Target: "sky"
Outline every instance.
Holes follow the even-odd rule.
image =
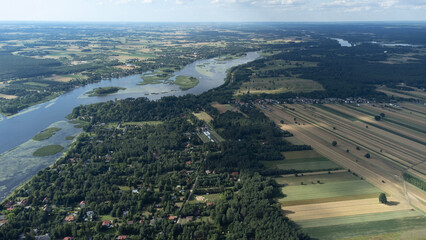
[[[272,21],[283,22],[321,22],[348,21],[426,21],[426,0],[0,0],[0,21],[61,21],[84,22],[266,22]]]

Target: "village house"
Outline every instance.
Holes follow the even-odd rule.
[[[65,219],[66,222],[71,222],[75,220],[75,216],[73,215],[69,215],[71,216],[67,216]]]
[[[110,228],[113,227],[112,221],[103,221],[101,226]]]

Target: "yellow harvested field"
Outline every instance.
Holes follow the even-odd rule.
[[[130,66],[113,66],[116,68],[124,70],[132,70],[136,67]]]
[[[193,113],[197,118],[204,121],[208,123],[212,121],[213,119],[210,115],[205,112],[201,112],[199,113]]]
[[[13,95],[9,95],[0,93],[0,98],[9,99],[7,100],[14,99],[18,98],[18,96]]]
[[[388,201],[395,204],[380,204],[377,198],[368,198],[370,199],[351,200],[335,202],[322,203],[316,204],[300,205],[283,207],[287,217],[291,218],[294,221],[317,219],[326,218],[358,215],[363,214],[378,213],[412,209],[410,205],[403,203],[399,202],[398,200],[393,198],[389,198]]]

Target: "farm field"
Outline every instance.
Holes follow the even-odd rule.
[[[259,94],[263,93],[270,94],[274,94],[290,92],[294,92],[299,93],[304,92],[323,91],[324,89],[322,85],[312,80],[292,77],[282,77],[278,78],[254,78],[249,82],[245,82],[241,85],[240,89],[236,90],[235,95],[242,95],[247,93],[254,94]]]
[[[208,113],[204,112],[200,112],[198,113],[193,113],[198,119],[207,122],[205,123],[210,123],[213,119]]]
[[[400,98],[409,99],[413,99],[420,100],[424,101],[426,98],[426,93],[423,91],[419,89],[412,87],[410,87],[413,91],[400,90],[396,89],[379,87],[379,88],[376,89],[377,91],[382,92],[389,96],[392,96]]]
[[[282,153],[285,159],[278,161],[261,161],[267,168],[280,169],[292,169],[297,170],[302,172],[332,170],[341,169],[341,167],[333,162],[322,156],[316,152],[312,150],[306,151],[294,151],[286,152]]]
[[[354,171],[374,185],[391,195],[397,196],[403,201],[408,197],[411,203],[422,209],[426,209],[426,207],[420,202],[424,202],[425,196],[424,192],[416,191],[411,191],[410,194],[406,194],[402,177],[402,171],[414,171],[410,165],[415,167],[415,171],[422,171],[417,168],[422,166],[422,162],[424,154],[424,146],[420,144],[357,120],[353,121],[328,111],[309,105],[290,105],[296,111],[287,111],[279,106],[274,106],[270,107],[270,111],[262,111],[271,118],[284,130],[289,130],[298,138],[306,143],[311,145],[316,151],[339,164]],[[294,122],[295,116],[298,124],[279,124],[280,119],[286,122]],[[332,148],[331,141],[337,141],[337,146]],[[339,105],[332,106],[342,108],[345,106]],[[368,153],[370,154],[370,158],[364,157]]]
[[[354,180],[332,181],[329,183],[327,179],[319,183],[315,181],[306,182],[300,181],[298,186],[294,185],[282,187],[283,194],[288,195],[280,200],[284,207],[292,205],[339,201],[340,200],[359,199],[375,197],[378,197],[380,190],[376,188],[367,182],[359,179]]]
[[[424,178],[426,172],[423,167],[426,148],[420,141],[426,137],[422,132],[412,130],[415,128],[422,128],[426,119],[421,105],[407,105],[400,110],[382,106],[362,105],[358,107],[342,105],[294,105],[288,105],[287,109],[280,105],[270,105],[265,109],[258,107],[282,129],[292,132],[296,140],[312,146],[314,151],[351,171],[327,174],[286,175],[274,179],[282,186],[283,198],[279,199],[283,209],[283,213],[302,227],[305,232],[318,239],[366,238],[379,239],[382,234],[389,234],[390,240],[394,237],[416,235],[426,225],[425,208],[426,193],[403,181],[402,172],[415,172],[417,177]],[[389,204],[379,204],[378,195],[382,192],[386,193]],[[380,121],[374,120],[374,116],[383,112],[386,116]],[[413,118],[409,117],[410,110],[416,114]],[[290,124],[280,124],[281,119]],[[331,141],[336,141],[337,145],[333,146]],[[370,158],[364,157],[369,152]],[[286,156],[288,159],[295,156]]]
[[[424,216],[419,216],[417,217],[411,217],[377,221],[371,221],[349,224],[342,224],[330,226],[307,228],[303,230],[313,237],[319,239],[345,239],[349,238],[354,239],[358,239],[364,235],[367,239],[423,239],[424,233],[425,232],[424,227],[426,220]],[[387,235],[381,235],[385,238],[380,238],[381,234],[389,234]],[[379,235],[378,238],[375,238],[375,235]],[[408,237],[412,235],[412,238]]]

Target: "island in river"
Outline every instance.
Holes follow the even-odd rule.
[[[89,97],[102,96],[104,96],[116,93],[120,90],[124,90],[127,88],[116,87],[112,86],[114,87],[102,87],[94,88],[93,90],[86,93]]]

